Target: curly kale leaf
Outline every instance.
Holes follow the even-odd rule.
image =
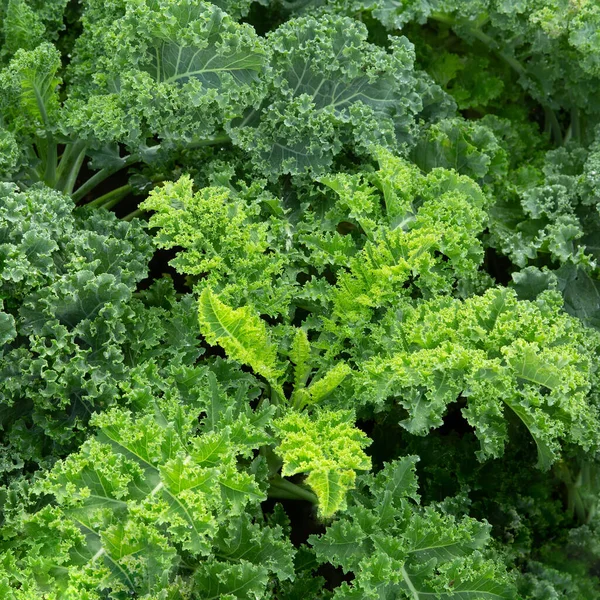
[[[2,543],[5,558],[0,571],[4,587],[17,595],[24,591],[98,599],[106,597],[119,599],[134,595],[141,597],[186,597],[191,594],[207,598],[267,598],[269,587],[276,578],[283,581],[294,578],[293,550],[280,525],[268,525],[250,515],[265,496],[267,470],[259,459],[252,461],[253,451],[272,439],[265,429],[273,410],[255,411],[222,392],[213,376],[196,370],[192,394],[182,395],[193,374],[176,369],[164,380],[155,369],[137,371],[135,386],[128,392],[136,398],[137,413],[115,408],[93,419],[100,432],[75,453],[59,463],[37,484],[38,492],[51,495],[56,502],[22,517],[21,531],[16,530]],[[28,531],[25,547],[18,540],[24,531]]]
[[[200,297],[199,304],[199,322],[201,331],[209,343],[221,345],[227,353],[228,357],[241,363],[251,366],[256,373],[261,375],[283,396],[278,381],[283,372],[277,358],[277,347],[272,342],[265,323],[247,307],[233,309],[220,301],[210,288],[205,288]]]
[[[336,589],[333,598],[346,599],[394,597],[418,600],[433,597],[444,599],[484,598],[497,600],[515,598],[515,590],[502,562],[485,550],[489,540],[489,525],[469,518],[457,519],[434,508],[422,508],[418,506],[417,485],[414,469],[419,457],[406,457],[388,464],[376,475],[361,476],[359,491],[351,493],[348,509],[329,526],[324,534],[308,538],[320,562],[329,562],[355,575],[351,583],[344,583]]]
[[[19,178],[36,181],[41,180],[53,187],[56,183],[56,159],[57,147],[55,137],[59,130],[62,118],[58,90],[61,80],[59,75],[60,55],[54,46],[46,42],[31,50],[18,50],[6,68],[0,71],[0,123],[13,137],[19,145],[21,151],[12,168],[19,167]]]
[[[345,237],[352,254],[342,253],[329,263],[336,266],[334,286],[317,273],[298,287],[303,295],[314,294],[304,334],[286,326],[272,328],[272,339],[260,317],[261,303],[234,310],[219,298],[219,311],[228,316],[212,340],[222,344],[230,356],[261,372],[260,357],[269,356],[270,365],[280,369],[276,377],[267,376],[279,401],[287,394],[295,408],[311,405],[317,384],[337,390],[326,402],[345,409],[344,397],[356,394],[361,403],[388,410],[393,403],[407,412],[403,425],[411,432],[422,435],[442,424],[448,404],[466,398],[465,417],[475,429],[481,443],[480,458],[501,456],[509,434],[509,408],[529,431],[538,448],[538,464],[545,469],[556,460],[565,442],[589,449],[597,446],[590,432],[595,430],[597,417],[589,396],[593,383],[593,368],[588,359],[597,344],[574,320],[563,314],[555,296],[547,295],[538,303],[518,301],[514,292],[495,288],[477,296],[491,284],[479,269],[483,259],[482,233],[490,200],[472,179],[438,167],[427,173],[382,149],[377,150],[379,168],[359,174],[342,173],[320,177],[325,186],[323,207],[315,204],[298,221],[279,211],[269,222],[270,231],[292,230],[291,237],[305,246],[305,257],[290,252],[286,272],[309,260],[313,249],[318,257]],[[162,236],[174,231],[182,246],[195,250],[196,239],[202,253],[184,255],[184,260],[212,261],[215,273],[222,279],[239,277],[234,262],[216,263],[214,245],[221,243],[217,233],[209,241],[191,225],[211,221],[211,209],[203,197],[230,198],[224,189],[208,188],[195,196],[204,214],[197,219],[188,182],[182,196],[168,188],[154,199]],[[240,248],[253,248],[247,241],[251,231],[264,232],[237,195],[217,211],[230,210],[235,221],[238,210],[245,208],[245,232],[232,232],[232,239],[240,241]],[[226,349],[233,325],[235,344],[244,322],[261,331],[251,342]],[[292,363],[293,390],[290,395],[278,357],[287,353]],[[323,364],[319,375],[308,385],[313,359],[320,353]],[[315,213],[323,215],[325,233],[317,231]],[[214,316],[200,321],[209,334],[215,322]],[[202,294],[201,314],[213,293],[206,289]],[[224,215],[217,231],[228,231]],[[187,226],[177,230],[176,215]],[[342,225],[352,234],[338,235]],[[249,348],[257,357],[246,355]]]
[[[163,282],[134,298],[136,286],[147,274],[147,265],[153,249],[151,242],[138,222],[124,223],[105,211],[73,211],[73,203],[68,197],[47,188],[35,187],[21,193],[9,183],[0,186],[0,291],[4,299],[3,352],[0,363],[3,384],[0,396],[0,417],[7,445],[18,463],[25,460],[40,464],[70,450],[83,440],[91,414],[113,404],[119,397],[118,383],[126,377],[129,368],[150,359],[164,365],[173,359],[190,365],[201,353],[197,330],[197,311],[190,296],[177,301],[173,287]]]
[[[388,347],[390,358],[378,357],[365,362],[359,394],[368,402],[381,402],[394,397],[407,412],[407,417],[401,424],[412,433],[424,435],[433,427],[440,426],[448,404],[462,397],[467,401],[462,413],[474,428],[481,445],[480,458],[500,456],[508,439],[508,424],[504,413],[508,408],[515,413],[529,431],[537,446],[539,467],[546,469],[558,458],[562,442],[578,445],[586,451],[597,447],[597,441],[591,433],[598,427],[597,409],[589,400],[594,368],[590,358],[596,350],[597,341],[572,317],[562,314],[555,296],[542,296],[537,303],[517,300],[515,292],[504,289],[491,289],[482,296],[464,300],[436,299],[405,309],[396,324],[396,349]]]
[[[598,26],[600,22],[600,13],[594,2],[584,2],[576,5],[556,0],[545,2],[525,0],[515,5],[499,0],[477,0],[470,2],[447,0],[400,2],[393,0],[374,1],[366,0],[344,3],[334,0],[328,4],[328,11],[347,13],[369,13],[390,31],[402,30],[409,23],[422,24],[427,21],[438,24],[442,33],[451,28],[473,47],[473,55],[481,54],[481,47],[496,55],[510,67],[519,83],[526,92],[548,109],[565,108],[576,108],[588,114],[598,114],[599,107],[593,91],[597,87],[600,74]],[[447,38],[443,33],[438,36],[442,51]],[[454,69],[451,63],[447,68]]]
[[[16,336],[15,320],[13,316],[4,312],[0,310],[0,345],[4,346],[4,345],[13,340]],[[3,307],[1,299],[0,301],[0,309]]]
[[[392,41],[389,53],[367,42],[367,28],[356,21],[339,16],[323,15],[319,18],[303,17],[290,20],[268,35],[267,43],[271,53],[270,74],[266,99],[259,111],[249,112],[244,119],[232,122],[230,133],[234,141],[253,154],[261,170],[273,177],[281,173],[322,173],[329,170],[335,157],[347,148],[364,154],[375,145],[384,145],[392,148],[403,147],[412,137],[416,116],[424,107],[419,95],[426,95],[427,83],[413,72],[414,55],[410,43],[404,38]]]
[[[301,473],[307,473],[306,483],[315,493],[321,516],[327,518],[344,508],[346,492],[353,487],[357,470],[368,470],[371,462],[362,450],[368,443],[366,435],[354,426],[354,414],[349,411],[316,411],[312,416],[292,410],[272,423],[279,442],[276,452],[283,460],[282,476],[291,476]],[[283,377],[285,373],[282,363],[278,361],[278,347],[273,344],[265,323],[247,307],[234,310],[222,303],[208,287],[200,295],[199,308],[200,329],[210,343],[217,343],[225,349],[229,358],[250,366],[259,375],[263,376],[270,385],[272,402],[279,404],[284,400]],[[303,330],[297,330],[288,356],[294,364],[295,384],[290,400],[292,407],[302,409],[305,405],[316,404],[335,390],[352,370],[345,364],[339,363],[320,377],[316,376],[306,388],[306,382],[312,373],[311,348]]]
[[[508,163],[506,150],[499,144],[492,131],[487,127],[479,122],[472,122],[464,121],[458,118],[445,119],[431,125],[422,132],[414,148],[411,153],[411,157],[418,166],[427,172],[436,167],[451,169],[468,176],[481,183],[491,180],[501,179],[506,176]]]
[[[193,1],[175,4],[149,1],[141,4],[127,2],[97,3],[88,1],[82,9],[81,22],[84,31],[75,41],[67,70],[63,69],[59,50],[47,41],[29,49],[27,44],[17,50],[6,68],[0,71],[0,138],[5,146],[15,138],[22,152],[7,166],[0,164],[0,169],[26,184],[38,181],[72,194],[85,157],[93,158],[92,167],[102,170],[76,193],[77,200],[85,198],[96,185],[118,170],[139,162],[154,163],[174,148],[229,142],[223,128],[226,123],[263,98],[262,75],[268,54],[259,38],[248,25],[240,25],[214,4]],[[116,143],[126,144],[129,154],[121,158]],[[63,79],[67,82],[64,90],[58,90]]]
[[[261,98],[260,75],[265,66],[266,52],[258,37],[249,26],[239,24],[215,5],[191,0],[177,3],[149,0],[142,3],[117,3],[106,7],[94,4],[83,14],[84,32],[78,39],[70,72],[72,94],[69,103],[69,121],[81,137],[109,141],[122,141],[129,144],[133,152],[138,152],[148,139],[156,136],[165,145],[203,141],[220,133],[224,123]]]
[[[545,153],[541,169],[531,165],[516,172],[509,181],[497,190],[497,202],[490,208],[490,235],[488,243],[498,249],[520,267],[531,265],[542,266],[549,259],[559,264],[570,263],[593,269],[600,257],[596,248],[595,233],[598,223],[598,197],[587,183],[585,175],[593,172],[594,156],[575,144]]]
[[[371,466],[371,462],[362,449],[369,443],[367,436],[354,426],[354,414],[350,411],[334,411],[322,410],[310,416],[304,413],[291,412],[273,422],[276,434],[281,440],[276,450],[283,460],[282,476],[291,476],[301,473],[307,473],[306,484],[317,494],[319,513],[323,518],[329,518],[337,512],[346,508],[346,496],[348,491],[354,487],[356,478],[356,471],[368,471]]]
[[[478,278],[477,269],[483,258],[483,249],[478,237],[484,226],[486,216],[483,209],[487,202],[479,187],[470,178],[442,169],[435,169],[425,177],[415,166],[386,152],[379,155],[380,169],[370,176],[340,175],[322,180],[338,193],[340,206],[365,233],[368,239],[359,253],[348,261],[349,270],[340,273],[333,294],[333,313],[339,326],[351,329],[350,324],[368,323],[378,309],[397,303],[400,298],[409,298],[415,293],[427,298],[437,294],[448,294],[459,281]],[[384,194],[381,202],[379,189]]]
[[[32,50],[45,40],[52,41],[56,38],[58,33],[63,29],[63,17],[68,0],[4,0],[0,5],[0,61],[20,49],[27,50]]]
[[[247,199],[233,190],[223,187],[207,187],[194,194],[190,177],[184,176],[174,183],[168,182],[152,191],[148,199],[141,204],[141,209],[154,211],[149,220],[150,227],[157,228],[155,239],[158,247],[171,248],[178,247],[184,249],[169,263],[181,273],[201,278],[198,288],[209,287],[217,291],[221,299],[235,305],[250,304],[259,309],[261,313],[273,316],[280,313],[286,313],[295,288],[295,271],[290,264],[291,255],[285,253],[287,241],[279,230],[276,218],[261,220],[261,200],[267,201],[269,195],[261,189],[257,198]]]
[[[199,320],[200,330],[210,344],[219,344],[226,352],[229,358],[251,367],[256,374],[264,377],[270,388],[272,401],[278,404],[285,401],[294,408],[301,410],[307,406],[316,405],[336,391],[353,370],[343,361],[319,361],[318,350],[311,345],[304,330],[290,327],[269,330],[265,322],[248,306],[234,309],[222,302],[210,288],[205,288],[199,297]],[[287,399],[283,387],[291,374],[292,391]],[[280,355],[287,356],[292,364],[287,364],[280,360]],[[288,349],[287,342],[291,336],[292,340]]]

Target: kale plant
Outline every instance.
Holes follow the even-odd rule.
[[[600,11],[595,1],[529,0],[180,0],[0,0],[0,596],[9,600],[434,600],[587,600],[600,596]]]

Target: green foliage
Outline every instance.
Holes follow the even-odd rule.
[[[151,241],[138,223],[123,223],[107,212],[73,212],[73,202],[65,195],[39,187],[21,193],[11,184],[2,184],[0,191],[0,278],[4,308],[2,323],[3,351],[0,358],[0,372],[4,383],[0,392],[0,411],[6,457],[3,463],[3,475],[22,469],[26,462],[45,463],[74,448],[85,439],[90,415],[115,403],[119,396],[118,387],[131,367],[150,359],[164,363],[171,361],[193,362],[202,352],[197,343],[195,308],[191,296],[177,301],[172,287],[164,280],[138,297],[133,297],[136,286],[147,274],[147,263],[152,251]],[[153,295],[160,297],[160,302],[154,303]]]
[[[537,444],[539,465],[546,469],[557,457],[558,439],[563,438],[586,449],[596,448],[597,411],[585,401],[594,380],[594,366],[587,361],[590,341],[577,321],[560,314],[552,297],[540,298],[537,303],[517,301],[514,292],[496,289],[464,301],[432,301],[406,311],[397,325],[397,351],[388,340],[389,360],[372,359],[365,364],[361,385],[365,399],[377,402],[396,396],[409,415],[401,424],[410,432],[423,435],[432,427],[441,425],[446,405],[461,396],[467,400],[463,413],[481,442],[480,457],[501,455],[507,439],[507,429],[502,416],[507,407],[513,411],[528,429]]]
[[[219,291],[219,296],[235,304],[250,303],[260,306],[262,313],[273,315],[285,311],[292,292],[287,286],[270,286],[271,280],[282,278],[285,264],[283,244],[278,244],[277,233],[268,221],[260,221],[260,197],[253,202],[253,198],[247,199],[233,190],[223,187],[210,187],[193,194],[193,183],[189,177],[183,176],[179,181],[156,188],[140,206],[145,210],[154,211],[150,219],[150,226],[157,228],[156,243],[163,248],[185,248],[171,261],[171,265],[180,272],[193,276],[209,275],[201,280],[201,286],[208,286]],[[235,271],[236,277],[230,277]]]
[[[283,458],[282,476],[291,476],[301,473],[307,473],[306,482],[315,493],[319,502],[320,515],[324,518],[329,518],[337,512],[346,508],[346,495],[348,490],[353,488],[357,470],[369,470],[371,466],[370,460],[362,450],[369,443],[365,434],[353,426],[354,415],[348,411],[322,411],[311,417],[303,413],[291,413],[275,421],[273,425],[277,434],[282,440],[276,452]]]
[[[265,498],[265,469],[260,459],[252,461],[252,450],[271,440],[265,429],[270,417],[270,409],[254,412],[222,393],[213,377],[204,372],[174,368],[166,379],[153,367],[135,372],[135,384],[128,393],[135,396],[136,414],[124,409],[111,409],[93,419],[99,433],[75,453],[59,463],[38,483],[34,492],[53,496],[56,502],[24,517],[5,545],[5,558],[1,576],[8,586],[19,583],[15,598],[26,598],[25,593],[53,589],[55,594],[91,598],[159,597],[184,598],[191,593],[207,597],[263,598],[270,579],[276,576],[283,581],[293,577],[293,549],[280,526],[271,526],[251,516],[253,507]],[[23,546],[18,537],[26,532],[27,542]],[[199,424],[197,416],[203,410],[207,416]],[[194,378],[193,390],[184,390]]]
[[[417,600],[433,596],[439,598],[516,598],[514,589],[499,560],[482,552],[489,535],[489,527],[472,519],[459,520],[434,508],[422,508],[418,506],[417,485],[414,470],[418,457],[406,457],[389,464],[376,476],[366,476],[361,479],[362,489],[344,515],[329,526],[325,534],[309,538],[319,560],[330,562],[356,575],[351,584],[343,583],[332,596],[341,599],[395,597]]]
[[[229,120],[260,97],[259,75],[263,71],[266,53],[258,38],[248,26],[240,25],[215,5],[191,0],[181,3],[147,1],[141,3],[117,2],[104,6],[93,2],[83,16],[84,32],[77,41],[70,73],[74,91],[69,108],[69,122],[84,138],[91,136],[105,142],[123,141],[134,147],[144,144],[147,138],[157,136],[168,145],[212,137],[225,120]]]
[[[272,53],[272,76],[268,97],[260,116],[249,115],[245,119],[249,126],[231,130],[232,138],[244,148],[252,151],[262,170],[270,174],[311,172],[319,174],[330,167],[334,158],[348,142],[357,152],[364,152],[377,143],[395,147],[408,141],[412,132],[414,116],[423,108],[418,92],[425,93],[425,82],[419,82],[412,71],[414,57],[408,40],[401,38],[394,40],[389,53],[366,42],[367,29],[354,21],[334,16],[325,16],[319,19],[301,18],[291,20],[269,35],[268,43]]]
[[[600,597],[599,444],[600,410],[600,10],[594,0],[181,0],[0,0],[0,597],[12,600],[330,600],[334,599],[585,600]]]
[[[264,321],[251,313],[248,308],[232,309],[220,301],[208,287],[201,294],[199,302],[199,316],[200,328],[209,343],[219,343],[225,350],[229,357],[243,364],[248,364],[258,374],[263,376],[268,382],[277,386],[277,379],[282,373],[277,364],[277,350],[270,340]]]

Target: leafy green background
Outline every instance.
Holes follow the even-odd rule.
[[[600,7],[592,0],[403,0],[182,0],[0,1],[0,596],[11,600],[342,599],[582,599],[600,597],[599,451],[600,239]]]

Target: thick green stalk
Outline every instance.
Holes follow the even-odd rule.
[[[231,143],[231,138],[226,133],[222,133],[212,138],[208,138],[204,140],[200,140],[195,142],[192,142],[186,146],[181,149],[192,149],[209,146],[223,144],[227,144]]]
[[[58,168],[57,175],[56,188],[61,191],[67,194],[71,193],[82,166],[86,153],[87,147],[85,143],[80,141],[68,145],[62,157]]]
[[[563,137],[561,129],[560,124],[555,113],[552,109],[547,106],[543,106],[546,120],[549,125],[549,129],[555,142],[560,146],[563,142]]]
[[[101,196],[93,201],[84,206],[95,208],[101,207],[108,209],[114,206],[132,192],[133,188],[130,184],[126,184]]]
[[[43,179],[44,183],[50,187],[54,187],[56,180],[57,150],[57,145],[52,134],[48,134],[46,139],[45,166],[44,178]]]
[[[270,394],[270,399],[271,403],[275,406],[278,406],[286,399],[282,398],[275,385],[271,385]]]
[[[139,156],[135,154],[124,158],[122,162],[117,165],[109,167],[105,167],[96,173],[76,190],[76,191],[71,194],[72,199],[77,203],[81,200],[97,186],[111,176],[119,171],[132,165],[139,161]]]
[[[269,497],[287,499],[304,500],[316,505],[318,502],[317,496],[312,492],[305,488],[291,482],[278,475],[270,480],[270,487],[268,491]]]
[[[580,117],[578,108],[572,108],[571,111],[571,126],[570,124],[571,134],[572,138],[577,142],[581,142],[581,130]]]
[[[67,143],[60,158],[57,170],[57,179],[64,177],[64,173],[66,166],[70,161],[74,151],[75,143]]]
[[[130,221],[134,218],[143,216],[147,212],[143,210],[138,208],[121,218],[121,220],[126,221]]]
[[[97,186],[108,178],[120,171],[142,160],[141,154],[135,153],[123,158],[121,162],[115,165],[101,169],[70,195],[75,202],[79,202]],[[223,133],[212,138],[193,142],[184,147],[184,149],[193,149],[208,146],[230,143],[231,139],[228,135]],[[151,147],[147,152],[151,152],[155,154],[160,151],[161,145]]]

